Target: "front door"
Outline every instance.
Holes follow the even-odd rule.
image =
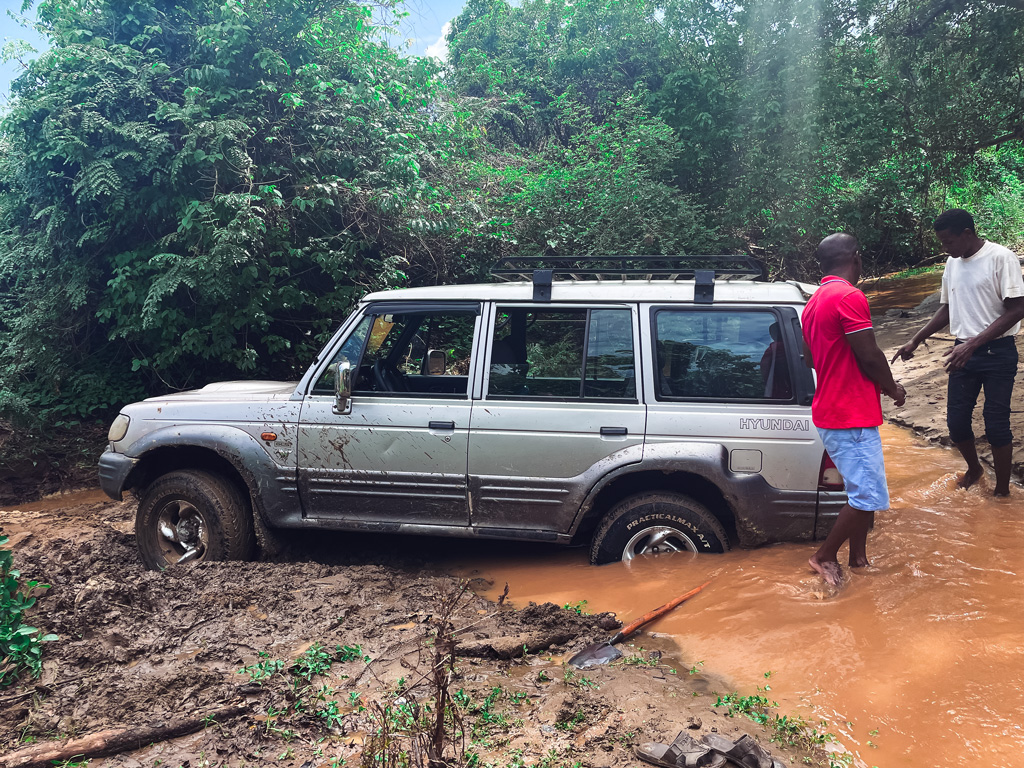
[[[585,494],[605,471],[642,459],[646,411],[638,397],[636,381],[637,317],[633,309],[623,305],[598,308],[535,306],[497,306],[491,325],[484,398],[474,409],[470,441],[469,469],[472,498],[472,524],[477,528],[567,533]]]
[[[430,525],[468,525],[467,455],[471,408],[468,383],[479,310],[476,304],[405,307],[396,304],[371,306],[333,358],[349,360],[355,371],[350,414],[335,414],[331,372],[323,372],[304,401],[299,424],[298,449],[299,487],[305,516],[314,518]]]

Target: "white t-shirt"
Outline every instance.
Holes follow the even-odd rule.
[[[1011,250],[986,240],[980,250],[968,258],[948,258],[942,279],[940,302],[949,305],[950,331],[957,339],[967,340],[977,336],[1004,313],[1003,299],[1024,296],[1024,279],[1019,259]],[[1019,321],[1002,336],[1012,336],[1019,332],[1021,325]]]

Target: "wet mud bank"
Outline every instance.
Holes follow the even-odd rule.
[[[132,502],[115,503],[85,494],[0,510],[0,523],[24,578],[47,584],[29,618],[34,625],[61,638],[45,645],[42,676],[0,690],[0,765],[15,765],[25,750],[109,731],[138,732],[192,717],[196,732],[163,741],[146,731],[145,747],[92,760],[91,766],[252,766],[427,765],[432,755],[451,765],[607,768],[642,765],[632,747],[646,741],[670,742],[681,729],[697,738],[708,732],[735,738],[749,732],[787,764],[828,764],[820,751],[771,743],[769,731],[715,701],[732,690],[706,673],[669,639],[643,634],[623,646],[624,658],[611,666],[575,671],[563,663],[574,651],[611,635],[619,624],[611,614],[587,615],[548,603],[517,609],[480,598],[472,588],[488,588],[433,571],[435,547],[371,537],[319,536],[313,541],[296,541],[280,562],[188,564],[165,574],[143,570],[135,550]]]

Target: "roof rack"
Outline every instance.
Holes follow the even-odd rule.
[[[533,282],[536,270],[550,271],[551,277],[546,279],[611,281],[642,280],[694,280],[698,272],[713,271],[714,279],[735,280],[767,280],[767,270],[763,262],[748,255],[623,255],[616,256],[551,257],[547,256],[513,256],[500,258],[491,268],[491,275],[501,280]]]

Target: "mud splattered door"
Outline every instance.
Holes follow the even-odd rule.
[[[468,525],[467,462],[471,404],[468,390],[469,370],[478,316],[475,306],[407,307],[374,306],[338,353],[351,362],[358,359],[350,412],[336,414],[333,397],[313,393],[305,400],[300,418],[298,446],[299,489],[306,517],[418,525]]]

